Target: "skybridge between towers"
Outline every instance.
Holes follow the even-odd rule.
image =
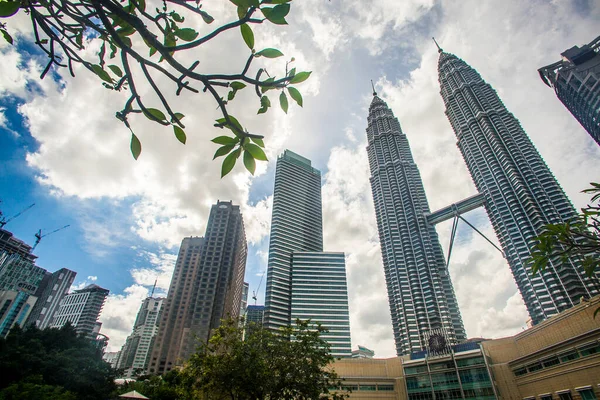
[[[449,264],[453,246],[459,221],[460,219],[467,224],[493,246],[505,257],[504,252],[495,244],[474,226],[461,216],[463,214],[476,209],[485,205],[485,199],[483,194],[479,193],[460,201],[449,205],[431,213],[425,213],[424,215],[428,223],[432,225],[435,225],[453,218],[453,223],[448,253],[446,260],[448,266]]]

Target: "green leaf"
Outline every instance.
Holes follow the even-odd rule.
[[[173,125],[174,133],[177,139],[183,144],[187,143],[186,142],[186,135],[184,131],[179,126]]]
[[[244,131],[241,125],[238,120],[234,117],[230,115],[229,114],[229,119],[231,122],[231,124],[226,124],[226,119],[225,118],[221,118],[216,120],[217,124],[225,124],[224,127],[225,127],[231,130],[236,136],[240,136],[239,135],[238,131],[235,130],[234,127],[238,129],[239,131],[243,132]]]
[[[11,35],[5,30],[4,29],[0,29],[0,31],[2,34],[4,38],[8,43],[12,45],[13,43],[13,39]]]
[[[180,15],[176,12],[173,12],[170,14],[174,21],[175,20],[177,22],[184,22],[185,18]]]
[[[91,67],[94,73],[98,76],[103,80],[111,84],[113,83],[113,81],[109,74],[99,65],[92,65]]]
[[[144,112],[145,115],[148,119],[153,120],[166,121],[166,117],[165,116],[160,110],[153,108],[147,108]]]
[[[263,140],[259,138],[255,138],[251,137],[251,141],[255,143],[261,147],[264,148],[265,146]]]
[[[238,156],[237,152],[233,152],[227,156],[223,162],[222,166],[221,177],[222,178],[226,175],[232,170],[235,165]]]
[[[253,176],[256,168],[256,164],[255,160],[249,151],[245,150],[247,151],[244,151],[243,161],[246,168]]]
[[[113,73],[119,77],[122,77],[123,75],[122,71],[121,70],[118,66],[114,65],[109,65],[108,67]]]
[[[228,101],[232,101],[234,99],[236,91],[233,90],[228,93]]]
[[[249,8],[250,5],[248,0],[230,0],[233,4],[239,7],[242,7]]]
[[[246,151],[250,152],[250,153],[253,157],[255,159],[263,161],[268,161],[268,160],[265,153],[264,152],[260,147],[256,145],[251,143],[247,143],[244,147]]]
[[[282,52],[276,49],[272,48],[266,48],[256,53],[255,56],[258,57],[263,56],[267,58],[275,58],[283,56]]]
[[[267,20],[275,24],[282,25],[288,24],[284,17],[289,13],[290,8],[290,4],[281,4],[271,8],[264,7],[260,9]]]
[[[254,49],[254,35],[252,30],[248,24],[245,23],[240,26],[242,36],[246,44],[251,50]]]
[[[178,119],[179,123],[185,116],[181,113],[174,113],[174,116],[177,118],[172,118],[171,121],[172,123],[176,123]]]
[[[130,147],[132,154],[135,160],[137,160],[142,150],[141,143],[135,134],[132,133],[132,135]]]
[[[296,88],[289,86],[288,85],[287,89],[289,93],[293,100],[295,100],[300,107],[304,106],[303,105],[303,99],[301,94]]]
[[[233,144],[229,145],[225,145],[219,148],[215,153],[213,157],[213,160],[224,155],[228,154],[235,146],[236,145]]]
[[[261,114],[266,112],[267,110],[271,105],[269,98],[266,96],[262,96],[261,99],[261,106],[257,113],[257,114]]]
[[[238,82],[237,81],[235,82],[230,83],[230,87],[234,90],[237,91],[242,89],[246,87],[246,86],[244,83]]]
[[[214,143],[224,145],[234,145],[238,143],[240,139],[226,136],[218,136],[220,137],[213,138],[211,141]]]
[[[282,90],[280,95],[279,97],[280,105],[283,111],[287,114],[288,108],[288,101],[287,96],[286,96],[284,91]]]
[[[295,75],[289,82],[291,84],[295,84],[300,83],[308,79],[312,72],[313,71],[310,71],[306,72],[300,72]]]
[[[149,53],[149,57],[152,57],[157,51],[157,49],[153,47],[150,47]]]
[[[288,76],[291,77],[295,76],[296,72],[296,68],[295,67],[293,68],[288,72]]]
[[[206,12],[202,10],[199,10],[200,14],[203,19],[205,23],[210,24],[214,21],[214,18]]]
[[[198,36],[198,32],[191,28],[181,28],[183,29],[178,29],[174,31],[174,34],[181,39],[189,42],[195,40]]]
[[[245,17],[248,9],[248,7],[239,6],[238,8],[237,6],[237,13],[240,20]]]
[[[145,0],[134,0],[138,5],[138,6],[141,11],[145,11],[146,7],[146,3]]]
[[[9,17],[15,14],[19,10],[21,2],[19,1],[0,1],[0,17],[2,18]]]

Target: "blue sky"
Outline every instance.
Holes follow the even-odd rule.
[[[69,228],[43,239],[36,251],[41,266],[51,271],[64,267],[77,271],[76,285],[92,281],[112,291],[102,316],[103,332],[111,337],[110,350],[117,350],[129,333],[141,300],[146,295],[157,277],[159,294],[167,290],[178,245],[186,235],[203,235],[210,207],[218,198],[242,205],[249,244],[246,278],[255,291],[266,265],[274,170],[276,156],[287,147],[311,159],[322,172],[325,250],[346,251],[353,346],[360,344],[376,350],[378,356],[393,356],[393,341],[368,177],[364,131],[371,94],[370,79],[399,119],[421,172],[432,210],[476,193],[455,143],[456,139],[445,117],[436,76],[437,53],[430,36],[435,36],[443,47],[472,64],[495,89],[521,123],[576,206],[583,206],[587,198],[578,192],[599,175],[600,150],[540,79],[536,69],[557,60],[564,49],[596,38],[600,6],[593,1],[559,2],[439,2],[431,0],[377,1],[366,7],[362,1],[294,1],[287,27],[264,25],[254,29],[258,46],[280,48],[288,58],[294,55],[298,69],[313,70],[312,78],[298,87],[304,95],[304,108],[291,105],[288,115],[275,108],[265,115],[255,116],[259,105],[251,93],[241,92],[232,107],[236,116],[254,132],[265,134],[270,162],[259,165],[255,178],[238,167],[226,178],[218,180],[220,164],[210,161],[215,148],[208,140],[221,133],[210,122],[218,116],[208,96],[170,97],[185,115],[189,142],[183,147],[166,131],[138,118],[131,122],[144,147],[140,160],[134,161],[129,152],[129,133],[113,116],[123,103],[123,95],[106,91],[89,71],[77,67],[75,80],[60,71],[40,82],[41,62],[30,42],[28,19],[20,15],[9,24],[17,39],[15,47],[0,43],[0,160],[0,209],[9,217],[35,201],[35,207],[5,227],[32,245],[36,230],[50,231],[70,223]],[[506,264],[495,249],[462,224],[449,268],[469,336],[499,337],[520,331],[528,317]],[[200,59],[204,71],[236,70],[248,52],[237,32],[184,60]],[[225,1],[206,3],[218,23],[232,20],[234,11]],[[484,212],[477,209],[466,216],[490,237],[495,237]],[[437,226],[446,253],[452,222]],[[98,44],[89,41],[84,55],[94,58]],[[270,71],[277,71],[282,62],[265,60]],[[265,281],[259,290],[259,304],[263,302]],[[201,21],[187,20],[206,30]],[[152,97],[142,86],[143,96]]]

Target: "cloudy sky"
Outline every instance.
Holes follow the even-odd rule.
[[[17,39],[14,47],[0,41],[0,187],[1,211],[10,216],[34,202],[35,207],[5,227],[30,244],[38,228],[46,232],[70,223],[70,228],[43,239],[36,251],[41,266],[53,272],[62,266],[77,271],[77,287],[93,282],[111,290],[101,318],[104,333],[110,337],[109,350],[118,350],[129,333],[140,303],[158,279],[156,293],[166,294],[181,238],[203,234],[211,203],[229,199],[242,206],[249,247],[246,278],[262,305],[265,282],[259,283],[266,267],[275,160],[286,147],[308,158],[322,171],[325,250],[347,252],[352,342],[374,349],[378,357],[394,356],[393,338],[371,194],[366,149],[366,118],[371,96],[370,79],[399,119],[423,178],[431,208],[437,209],[476,193],[444,111],[437,78],[437,51],[430,37],[435,36],[444,49],[466,60],[496,89],[510,111],[516,115],[576,207],[584,206],[587,199],[580,191],[599,179],[600,149],[538,77],[537,68],[555,62],[566,48],[592,41],[599,33],[600,3],[593,1],[520,1],[348,0],[295,0],[286,27],[267,24],[254,28],[258,48],[277,47],[302,70],[313,70],[312,78],[298,86],[304,96],[304,108],[291,105],[287,115],[276,107],[257,117],[258,99],[241,91],[231,110],[252,132],[264,134],[269,162],[260,164],[254,177],[238,166],[225,179],[219,179],[220,163],[210,161],[216,148],[209,140],[222,133],[211,124],[219,115],[208,94],[169,96],[178,111],[184,113],[188,143],[182,146],[169,130],[136,117],[130,120],[144,147],[140,159],[134,162],[129,150],[130,133],[113,115],[123,107],[124,95],[104,89],[94,75],[79,67],[74,79],[61,70],[41,81],[38,76],[45,65],[31,42],[26,16],[9,19],[9,28]],[[520,332],[528,317],[506,263],[492,246],[461,224],[449,268],[469,337],[500,337]],[[183,58],[192,62],[199,59],[202,72],[240,71],[249,51],[236,31]],[[202,3],[219,24],[233,20],[235,11],[227,1],[207,0]],[[476,210],[465,216],[491,239],[496,240],[484,210]],[[451,221],[436,227],[447,252]],[[277,58],[265,64],[271,73],[281,74],[286,60]],[[191,17],[187,22],[204,33],[211,29]],[[159,105],[143,85],[142,96],[152,105]],[[98,44],[88,43],[86,54],[94,58]]]

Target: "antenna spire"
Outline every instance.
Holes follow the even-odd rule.
[[[441,53],[443,52],[443,50],[439,45],[435,39],[436,38],[432,37],[433,40],[438,49],[438,52]]]
[[[152,290],[150,298],[151,296],[152,298],[156,287],[157,282],[157,278],[156,277]]]
[[[373,96],[377,96],[377,93],[374,87],[374,84],[372,80],[371,81],[373,92]]]

